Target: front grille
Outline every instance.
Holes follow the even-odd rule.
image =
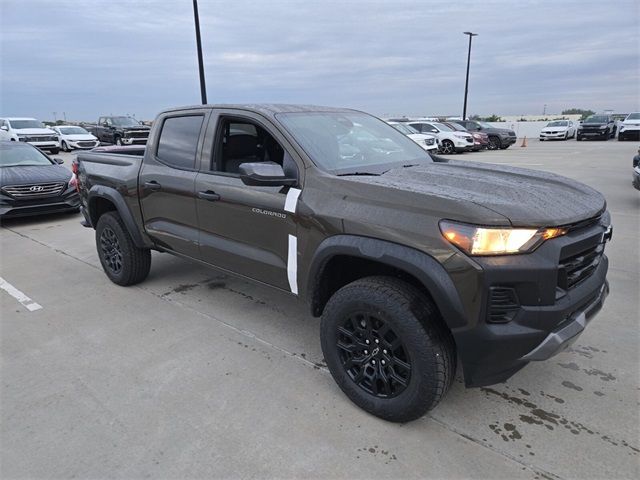
[[[34,198],[59,195],[62,191],[65,185],[64,181],[63,182],[47,183],[23,185],[6,186],[2,188],[3,191],[14,198]]]
[[[514,289],[507,287],[490,287],[489,298],[488,321],[492,323],[506,323],[513,320],[520,307],[520,302]]]
[[[593,274],[600,263],[604,250],[604,245],[600,243],[577,254],[561,260],[560,261],[558,273],[558,286],[565,290],[570,289],[585,280]]]
[[[20,137],[21,142],[22,141],[29,142],[34,142],[53,141],[57,141],[57,137],[55,136],[28,136],[26,137]]]
[[[510,138],[511,137],[516,137],[516,136],[515,132],[511,131],[509,133]]]
[[[77,144],[82,147],[93,147],[95,144],[95,142],[93,141],[78,141]]]
[[[129,138],[147,138],[149,134],[149,131],[144,130],[146,131],[129,131],[125,133],[125,136]]]

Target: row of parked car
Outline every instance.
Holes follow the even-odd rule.
[[[134,118],[126,116],[99,117],[98,123],[89,125],[60,125],[48,127],[35,118],[15,117],[0,118],[0,141],[16,141],[29,143],[41,149],[56,154],[61,150],[66,151],[95,148],[102,143],[121,145],[145,145],[149,134],[149,126],[143,124]]]
[[[469,120],[455,120],[437,121],[421,118],[412,119],[406,118],[391,118],[386,121],[395,128],[416,141],[427,150],[436,150],[444,154],[459,153],[486,149],[495,150],[508,148],[516,142],[516,134],[513,130],[495,127],[485,122]]]
[[[565,140],[574,138],[578,141],[589,139],[595,139],[606,140],[615,138],[617,136],[619,141],[630,140],[640,140],[640,112],[632,112],[621,122],[617,122],[613,116],[605,114],[598,114],[592,115],[580,122],[574,122],[570,120],[556,120],[549,123],[540,131],[539,141],[552,140]]]

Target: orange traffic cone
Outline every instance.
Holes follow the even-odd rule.
[[[527,138],[526,135],[523,139],[522,144],[519,146],[523,147],[527,147]]]

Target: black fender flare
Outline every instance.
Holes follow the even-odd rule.
[[[372,238],[352,235],[335,235],[324,240],[317,249],[311,263],[307,285],[307,295],[313,311],[315,295],[324,268],[329,260],[336,255],[345,255],[373,260],[385,264],[403,271],[419,280],[430,294],[448,327],[452,330],[467,326],[468,323],[461,300],[450,276],[441,264],[431,256],[416,249],[391,242]]]
[[[114,188],[101,185],[93,185],[89,191],[87,201],[89,217],[94,230],[98,220],[97,213],[95,209],[95,203],[98,198],[102,198],[108,200],[113,204],[124,223],[135,245],[139,248],[147,248],[150,246],[145,242],[130,210],[121,194]]]

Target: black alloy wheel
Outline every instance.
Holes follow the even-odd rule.
[[[366,392],[379,398],[392,398],[403,392],[408,386],[411,375],[411,361],[404,344],[388,323],[366,312],[359,312],[347,318],[343,326],[338,328],[337,343],[340,360],[348,376],[361,388]]]
[[[444,140],[443,139],[442,144],[440,149],[442,154],[452,154],[455,150],[453,142],[449,140]]]
[[[112,274],[117,275],[121,272],[123,263],[122,250],[116,234],[109,226],[105,226],[100,236],[100,246],[105,263]]]
[[[492,150],[496,150],[500,148],[501,147],[501,143],[498,137],[492,136],[489,139],[489,149]]]

